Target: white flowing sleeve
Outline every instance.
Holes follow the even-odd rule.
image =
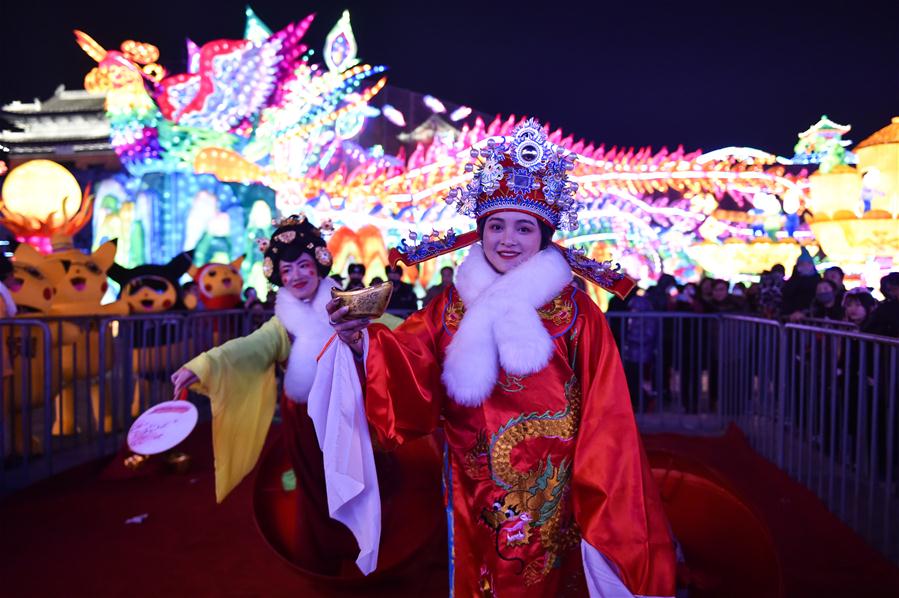
[[[345,525],[355,536],[360,550],[356,563],[362,573],[368,576],[377,566],[381,527],[381,509],[378,483],[371,440],[365,412],[360,381],[352,351],[346,344],[335,339],[323,351],[320,356],[308,400],[308,413],[313,422],[319,444],[323,454],[327,499],[331,517]],[[366,331],[365,336],[366,352],[368,337]]]
[[[590,598],[634,598],[633,594],[627,589],[604,556],[585,540],[581,540],[581,548],[583,565]]]
[[[590,598],[664,598],[662,597],[636,596],[631,593],[623,583],[615,571],[613,565],[595,548],[585,540],[581,540],[582,560]]]

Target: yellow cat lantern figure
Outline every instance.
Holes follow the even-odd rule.
[[[55,402],[54,435],[72,434],[76,431],[75,414],[76,391],[84,381],[89,381],[91,408],[95,426],[99,407],[100,333],[98,316],[127,315],[128,305],[120,301],[104,305],[100,303],[108,289],[107,273],[114,263],[117,245],[114,240],[104,243],[92,253],[87,254],[71,247],[51,253],[45,258],[48,263],[59,263],[66,273],[56,285],[56,293],[51,306],[51,315],[66,317],[79,317],[80,333],[74,343],[62,345],[61,352],[62,393]],[[112,400],[107,398],[104,419],[104,429],[108,432],[112,430]],[[106,350],[104,371],[110,372],[113,361],[112,350]]]
[[[107,241],[89,255],[75,249],[71,249],[53,253],[47,256],[47,261],[58,262],[63,266],[66,275],[56,286],[56,293],[51,312],[61,315],[96,315],[110,312],[105,308],[101,308],[101,302],[108,289],[107,273],[114,262],[116,251],[116,241]]]
[[[198,267],[192,265],[188,271],[198,287],[200,301],[207,310],[232,309],[240,306],[243,279],[239,271],[245,256],[240,256],[229,264],[211,263]]]
[[[47,398],[56,396],[59,391],[59,344],[73,343],[78,334],[77,327],[65,324],[60,325],[47,321],[50,332],[50,348],[41,328],[33,325],[2,326],[2,339],[4,351],[9,357],[12,375],[4,378],[4,413],[13,415],[7,420],[10,425],[4,431],[9,447],[20,453],[24,451],[26,430],[23,419],[26,404],[31,408],[27,429],[31,430],[31,450],[39,451],[44,409]],[[13,267],[9,289],[18,311],[16,319],[38,319],[48,315],[55,293],[55,287],[65,276],[63,265],[50,261],[29,244],[20,244],[15,251],[12,262]],[[45,374],[49,368],[50,388],[46,388]]]
[[[18,246],[13,257],[13,266],[12,283],[8,286],[21,317],[32,317],[36,315],[48,314],[56,292],[56,286],[65,276],[65,269],[61,263],[49,261],[43,255],[30,245],[22,243]]]
[[[159,313],[172,309],[179,300],[178,289],[171,281],[164,277],[155,275],[146,275],[127,282],[122,289],[120,297],[127,305],[131,314],[135,315]]]
[[[129,269],[113,264],[108,271],[109,277],[121,285],[119,299],[127,304],[131,314],[136,315],[152,314],[172,310],[179,310],[184,308],[179,280],[192,265],[192,252],[181,252],[166,265],[152,265],[148,264]]]
[[[141,398],[151,396],[153,389],[163,387],[170,394],[169,378],[173,361],[183,351],[184,335],[179,318],[151,317],[133,317],[120,322],[119,335],[132,349],[131,373],[136,381],[132,405],[132,415],[136,415],[148,407],[150,402]],[[192,261],[192,252],[183,252],[164,265],[143,265],[129,270],[113,263],[108,275],[121,285],[119,299],[127,304],[132,316],[157,316],[169,311],[185,309],[181,288],[178,281],[190,268]],[[118,359],[128,359],[122,355]]]

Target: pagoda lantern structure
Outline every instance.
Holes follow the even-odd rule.
[[[830,172],[835,166],[855,163],[855,156],[845,148],[851,145],[851,141],[843,138],[852,128],[848,125],[841,125],[823,115],[819,121],[804,131],[798,134],[798,141],[794,148],[795,153],[792,162],[803,164],[820,164],[819,169],[825,173]]]

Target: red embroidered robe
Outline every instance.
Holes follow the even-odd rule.
[[[630,591],[641,596],[674,595],[675,563],[667,523],[638,434],[617,349],[602,312],[587,295],[570,286],[537,313],[555,345],[549,363],[538,373],[518,378],[501,369],[491,395],[478,407],[464,407],[450,399],[440,376],[445,352],[466,311],[455,287],[450,288],[392,332],[381,326],[371,326],[367,363],[366,412],[380,444],[389,448],[443,426],[447,447],[444,481],[450,537],[451,596],[586,596],[580,548],[582,538],[604,555]]]

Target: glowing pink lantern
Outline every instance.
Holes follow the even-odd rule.
[[[430,95],[425,95],[423,98],[423,102],[432,112],[437,113],[443,113],[447,111],[443,103],[438,99]]]
[[[385,104],[381,110],[385,118],[395,125],[402,128],[406,127],[406,121],[404,115],[390,104]]]
[[[450,118],[453,122],[457,122],[465,118],[471,114],[472,110],[470,107],[465,106],[461,106],[455,110],[451,113]]]

